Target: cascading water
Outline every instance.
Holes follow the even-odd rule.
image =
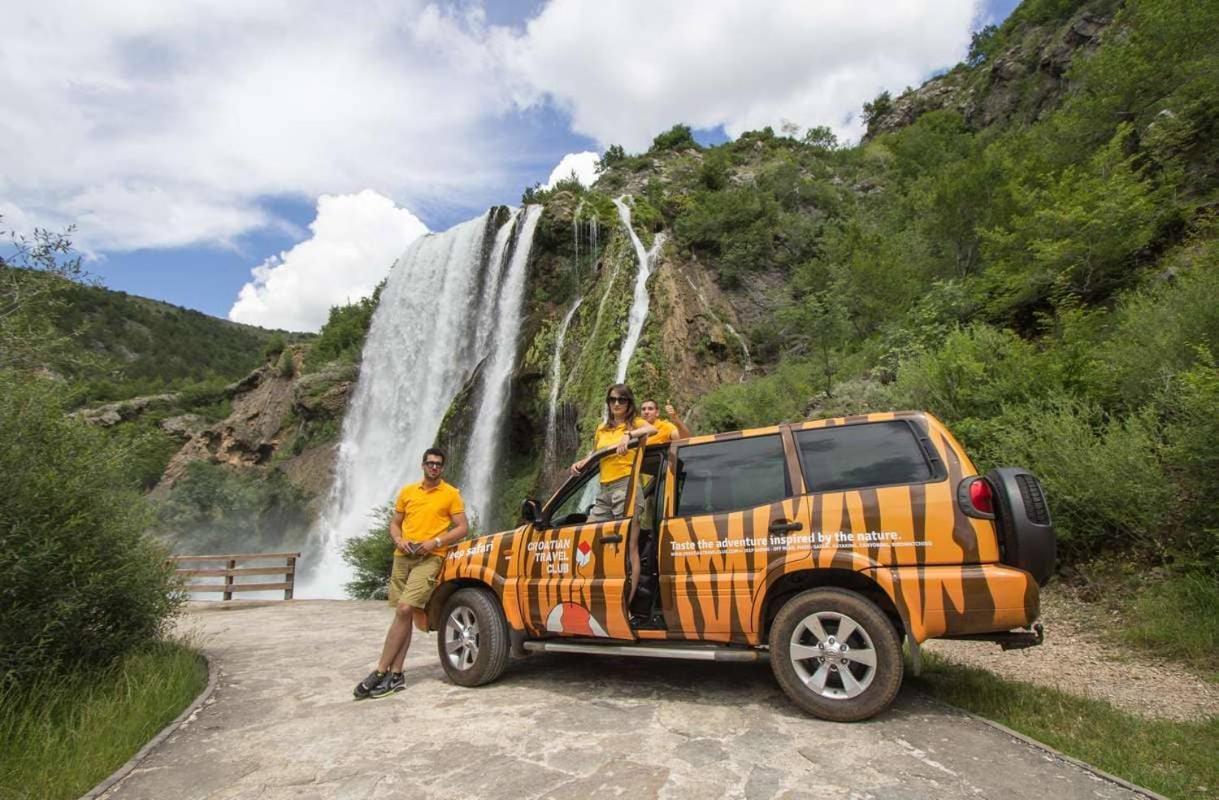
[[[556,335],[554,350],[552,357],[548,406],[543,463],[547,465],[551,464],[554,457],[556,430],[557,405],[561,380],[562,354],[568,329],[576,313],[583,302],[585,297],[579,297],[564,317]]]
[[[633,299],[629,314],[627,335],[620,351],[617,367],[615,381],[624,382],[630,361],[637,346],[649,309],[649,298],[647,286],[653,262],[665,239],[663,232],[656,234],[651,250],[645,250],[631,223],[631,213],[623,195],[613,201],[634,248],[639,267],[637,274]]]
[[[535,230],[542,211],[542,205],[532,205],[525,209],[499,295],[494,316],[495,324],[491,337],[492,350],[483,369],[481,398],[466,451],[466,466],[462,488],[468,510],[478,524],[480,532],[486,533],[491,522],[492,476],[498,462],[501,440],[501,432],[511,379],[517,356],[527,266]]]
[[[410,245],[391,270],[363,350],[359,379],[344,424],[335,478],[325,512],[314,534],[317,542],[316,569],[301,578],[297,597],[341,597],[350,571],[340,558],[345,541],[368,530],[376,511],[386,506],[404,483],[419,479],[423,451],[433,443],[447,409],[486,353],[479,344],[487,342],[495,320],[494,305],[498,299],[498,275],[509,232],[501,227],[495,241],[505,243],[488,264],[484,259],[487,231],[492,217],[490,212],[442,233],[423,237]]]

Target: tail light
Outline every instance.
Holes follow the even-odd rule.
[[[992,492],[987,481],[983,479],[979,479],[972,482],[969,487],[969,494],[970,500],[975,510],[988,514],[994,514]]]
[[[995,519],[995,507],[993,491],[989,482],[981,476],[974,476],[965,479],[958,485],[957,494],[957,501],[962,510],[967,516],[984,519]]]

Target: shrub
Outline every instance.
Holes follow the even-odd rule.
[[[287,345],[285,337],[281,333],[277,332],[270,336],[263,350],[264,358],[269,361],[283,353]]]
[[[348,305],[331,307],[327,321],[304,359],[304,372],[311,372],[332,361],[354,363],[358,360],[385,282],[383,280],[376,288],[372,296],[358,300]]]
[[[950,333],[939,349],[916,356],[901,363],[898,371],[896,393],[899,403],[908,407],[927,410],[949,423],[966,443],[975,444],[985,441],[986,421],[1000,416],[1005,407],[1044,397],[1060,384],[1055,362],[1037,352],[1034,347],[1011,332],[983,325],[977,325]]]
[[[673,150],[689,148],[698,148],[699,146],[692,136],[691,127],[680,123],[675,125],[667,131],[656,136],[651,147],[651,151]]]
[[[394,513],[394,506],[390,504],[371,514],[370,526],[365,533],[351,538],[344,544],[343,558],[354,570],[354,579],[344,585],[349,596],[356,599],[386,599],[388,595],[388,582],[393,562],[394,548],[388,529]]]
[[[106,434],[65,415],[58,384],[0,372],[0,472],[6,476],[6,490],[0,494],[0,686],[20,687],[39,675],[100,667],[157,638],[184,599],[162,548],[143,533],[150,519],[147,503],[132,489],[124,454],[112,444]]]
[[[1044,484],[1064,555],[1067,559],[1125,549],[1164,558],[1171,548],[1172,510],[1176,505],[1176,490],[1162,466],[1158,421],[1149,410],[1121,420],[1107,419],[1095,405],[1059,396],[1011,408],[991,422],[989,435],[978,443],[979,468],[985,470],[989,466],[1020,466],[1031,470]]]

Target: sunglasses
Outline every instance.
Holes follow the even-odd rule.
[[[629,399],[625,397],[615,396],[608,396],[607,399],[607,403],[612,404],[629,404]]]
[[[444,462],[427,461],[423,463],[423,467],[429,468],[433,468],[440,469],[444,467]]]

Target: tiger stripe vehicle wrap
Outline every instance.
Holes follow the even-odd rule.
[[[509,627],[528,638],[573,637],[612,640],[697,640],[753,646],[765,645],[768,628],[785,599],[807,588],[826,585],[847,587],[874,599],[902,633],[917,643],[936,637],[1005,631],[1031,625],[1039,616],[1039,586],[1030,573],[1004,563],[996,522],[963,507],[958,491],[977,470],[959,443],[937,419],[922,412],[887,412],[694,437],[637,452],[627,518],[589,523],[583,503],[596,496],[595,475],[572,477],[547,503],[536,520],[509,531],[465,541],[450,551],[429,611],[434,626],[445,598],[463,586],[486,586],[496,594]],[[665,624],[635,631],[629,609],[633,580],[647,581],[649,570],[656,585],[657,609]],[[631,576],[631,548],[651,551],[640,576]]]

